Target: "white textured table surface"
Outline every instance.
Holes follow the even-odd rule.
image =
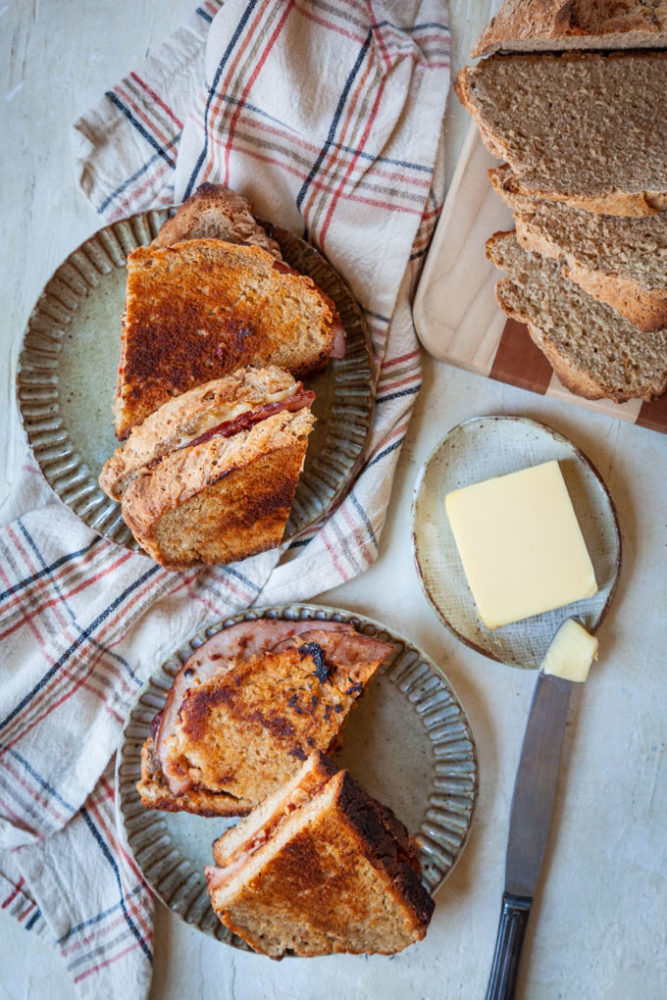
[[[403,451],[378,563],[362,577],[317,599],[383,619],[440,662],[464,704],[476,738],[480,770],[480,793],[471,837],[462,859],[438,897],[435,915],[426,941],[393,959],[344,957],[276,963],[230,950],[187,926],[157,905],[153,999],[286,997],[303,1000],[330,996],[467,1000],[484,996],[499,914],[509,804],[534,675],[496,664],[455,643],[422,596],[412,560],[409,519],[412,490],[419,468],[449,427],[477,413],[521,413],[541,419],[576,441],[604,476],[618,506],[624,542],[624,564],[613,612],[600,631],[601,657],[584,689],[577,692],[566,739],[565,766],[541,889],[531,917],[519,996],[533,1000],[663,1000],[667,992],[667,760],[665,755],[667,688],[667,575],[665,571],[667,438],[457,370],[424,357],[424,384]],[[30,3],[17,0],[0,8],[0,41],[3,79],[0,195],[3,224],[0,407],[10,414],[14,365],[23,326],[40,290],[61,259],[97,227],[96,218],[75,185],[70,152],[69,125],[107,87],[180,23],[188,8],[185,0],[117,0],[112,6],[88,0]],[[0,913],[0,999],[75,997],[58,956]],[[460,65],[486,13],[487,3],[465,5],[459,0],[451,4],[455,67]],[[464,121],[459,108],[448,112],[448,149],[456,150]],[[2,475],[15,459],[6,443],[9,420],[3,420],[0,435]]]

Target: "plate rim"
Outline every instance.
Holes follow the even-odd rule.
[[[457,722],[464,730],[466,742],[466,758],[469,762],[466,774],[467,789],[465,796],[465,830],[458,840],[455,854],[437,882],[430,886],[425,883],[423,871],[425,864],[437,866],[429,852],[440,847],[434,843],[426,849],[422,840],[429,835],[423,828],[434,823],[428,817],[432,797],[438,794],[436,784],[438,758],[432,760],[431,788],[423,810],[419,830],[409,832],[417,840],[422,867],[422,882],[431,896],[436,895],[458,865],[470,838],[479,796],[479,758],[470,720],[454,687],[442,668],[416,644],[384,623],[364,614],[336,606],[315,604],[307,602],[291,602],[286,604],[251,607],[216,621],[200,629],[178,647],[155,668],[137,692],[125,719],[115,757],[115,807],[118,829],[123,843],[153,895],[185,922],[229,945],[256,954],[218,921],[212,932],[177,910],[148,877],[131,844],[126,810],[133,805],[127,801],[127,793],[134,789],[133,778],[121,773],[125,765],[128,743],[138,745],[138,737],[129,735],[128,730],[137,724],[134,718],[145,695],[151,693],[156,676],[168,674],[166,666],[179,660],[179,665],[208,639],[238,622],[267,619],[318,620],[326,619],[347,622],[388,637],[400,647],[395,659],[414,653],[418,661],[409,663],[400,673],[410,674],[417,668],[426,668],[427,679],[434,677],[438,683],[435,688],[447,696],[447,707],[454,707]],[[162,811],[145,809],[144,813],[155,812],[159,819],[165,817]],[[435,747],[436,742],[429,734],[428,738]],[[422,680],[416,680],[416,688],[420,686]],[[391,669],[391,662],[383,671]]]
[[[100,537],[126,551],[146,555],[131,534],[122,517],[119,503],[110,499],[100,490],[96,477],[73,439],[62,408],[63,388],[58,377],[63,340],[81,303],[108,273],[124,266],[129,252],[153,239],[163,222],[177,211],[178,205],[148,209],[107,223],[88,235],[57,264],[37,295],[21,334],[13,383],[20,424],[30,451],[44,481],[52,492],[79,520]],[[344,474],[317,511],[295,526],[291,523],[294,505],[279,547],[284,552],[291,544],[317,529],[342,503],[362,468],[372,434],[377,391],[374,353],[370,331],[362,309],[348,284],[322,252],[298,234],[272,223],[266,223],[277,240],[294,241],[300,251],[329,273],[354,316],[356,349],[364,358],[356,363],[355,372],[364,382],[363,417],[355,411],[355,425],[358,430],[357,452]],[[67,285],[76,305],[67,305],[55,297],[68,316],[62,320],[42,311],[49,301],[49,288],[60,276],[63,268],[82,258],[93,275],[92,283],[82,276],[80,281],[88,285],[83,293]],[[99,267],[87,249],[106,239],[115,241],[113,248],[104,244],[98,256],[105,258]],[[34,325],[43,315],[47,316],[51,329],[46,331]],[[318,454],[313,456],[314,466],[312,478],[320,478]],[[299,484],[303,483],[305,506],[312,502],[306,491],[304,477],[300,475]],[[45,434],[53,435],[44,444],[38,439]],[[341,403],[332,397],[331,411]],[[44,401],[34,395],[37,389],[42,393]],[[336,297],[327,289],[322,289],[331,299]],[[329,445],[334,458],[341,456]],[[28,343],[33,334],[38,345]],[[66,461],[63,472],[57,461]],[[120,250],[122,261],[113,257]],[[127,239],[127,231],[131,234],[132,246]],[[299,506],[298,486],[295,502]]]
[[[418,500],[427,468],[436,455],[454,433],[468,425],[488,421],[519,422],[532,425],[549,434],[554,440],[571,448],[575,456],[587,466],[596,478],[607,501],[611,513],[617,549],[614,579],[602,609],[591,632],[596,633],[609,611],[617,592],[622,567],[623,545],[617,508],[607,485],[596,466],[580,448],[569,438],[546,423],[521,414],[486,414],[467,418],[451,427],[434,447],[420,468],[413,488],[410,511],[410,525],[413,557],[422,590],[429,603],[452,636],[467,647],[495,662],[525,670],[539,670],[539,664],[531,665],[503,659],[487,647],[482,646],[457,630],[447,617],[429,590],[420,558],[416,524]]]

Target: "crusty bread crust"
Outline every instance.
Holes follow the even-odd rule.
[[[306,454],[307,438],[315,420],[307,408],[294,414],[284,411],[231,438],[213,437],[202,443],[166,455],[154,469],[130,482],[121,502],[122,513],[136,540],[152,558],[167,568],[182,568],[199,564],[223,564],[239,560],[280,545]]]
[[[632,277],[591,269],[578,262],[574,254],[566,251],[552,242],[547,236],[531,227],[529,217],[518,212],[515,216],[516,235],[521,246],[527,250],[561,262],[563,275],[576,283],[596,299],[606,302],[643,332],[650,332],[667,327],[667,288],[648,288]]]
[[[567,194],[551,190],[526,188],[508,164],[502,164],[495,168],[491,168],[488,172],[494,191],[516,212],[535,211],[543,201],[561,202],[572,207],[598,214],[620,217],[639,218],[653,216],[667,212],[667,193],[643,192],[631,194],[620,192],[611,192],[604,197]],[[502,150],[497,155],[502,157]]]
[[[278,243],[270,237],[254,218],[251,204],[248,200],[224,185],[204,183],[177,209],[174,215],[163,224],[151,246],[169,246],[188,239],[216,239],[231,243],[240,243],[259,246],[281,261],[282,257]]]
[[[222,376],[241,366],[272,364],[302,378],[323,369],[333,349],[335,306],[309,277],[295,273],[259,247],[237,245],[207,239],[186,241],[167,247],[140,247],[128,256],[124,326],[114,412],[116,434],[121,439],[172,396]]]
[[[280,959],[287,951],[304,957],[344,952],[393,954],[424,937],[435,905],[421,882],[415,847],[405,829],[389,809],[370,798],[345,770],[335,775],[302,809],[287,817],[268,841],[256,851],[249,865],[242,866],[231,884],[219,889],[209,886],[212,905],[222,922],[259,952]]]
[[[608,0],[604,4],[592,0],[504,0],[502,6],[483,31],[472,51],[472,57],[488,56],[498,51],[520,51],[559,50],[573,48],[601,48],[610,50],[634,47],[646,48],[667,46],[667,2],[660,0],[649,2],[629,3],[625,0]]]

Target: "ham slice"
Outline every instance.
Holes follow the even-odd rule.
[[[268,402],[255,409],[250,409],[230,420],[225,421],[204,432],[193,440],[188,442],[180,447],[194,447],[216,436],[225,437],[230,437],[282,411],[296,412],[301,409],[312,406],[315,399],[315,393],[300,387],[293,395],[283,400]]]
[[[333,359],[341,359],[345,357],[346,349],[346,334],[342,325],[338,319],[335,319],[332,328],[334,335],[334,341],[330,356]]]

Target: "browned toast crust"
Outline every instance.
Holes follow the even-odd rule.
[[[334,776],[317,798],[323,801],[319,811],[309,809],[306,822],[295,821],[293,834],[276,849],[270,841],[254,856],[263,861],[231,894],[209,887],[212,904],[222,922],[257,951],[278,959],[288,951],[306,957],[339,952],[392,954],[424,937],[435,904],[421,882],[407,831],[393,815],[391,823],[382,821],[391,811],[372,800],[345,770]],[[399,840],[393,835],[397,825],[402,831]]]
[[[140,476],[131,483],[124,493],[121,506],[123,516],[137,541],[151,557],[165,567],[178,568],[200,564],[226,564],[278,546],[282,539],[306,453],[308,432],[314,419],[308,410],[294,416],[279,414],[253,429],[235,437],[244,440],[212,438],[204,443],[166,455],[149,474]],[[289,433],[289,427],[299,427],[299,433]],[[230,440],[235,447],[231,455]],[[281,419],[287,430],[280,428]]]
[[[232,243],[241,243],[259,246],[280,260],[282,256],[278,245],[255,220],[250,202],[244,197],[221,184],[204,183],[177,209],[174,215],[163,224],[151,246],[168,246],[187,239],[216,239]]]
[[[167,247],[140,247],[129,255],[123,336],[114,411],[116,435],[121,438],[169,398],[246,365],[271,363],[301,378],[323,369],[333,349],[335,306],[310,278],[293,272],[260,247],[234,245],[215,240],[190,240]]]

